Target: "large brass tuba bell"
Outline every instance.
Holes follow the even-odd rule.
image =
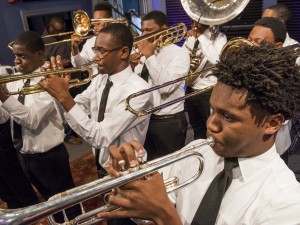
[[[215,25],[223,24],[231,20],[241,13],[246,6],[250,0],[181,0],[182,5],[187,14],[195,21],[202,24],[210,25],[211,34],[211,41],[213,42],[216,38],[218,34],[218,30]],[[201,51],[201,48],[194,48],[192,49],[188,48],[190,52],[190,62],[191,60],[190,69],[190,73],[202,70],[207,67],[209,63],[208,60]],[[197,78],[196,76],[190,78],[185,81],[186,86],[191,86]]]

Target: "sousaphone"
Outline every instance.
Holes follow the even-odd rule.
[[[181,3],[184,9],[189,16],[189,17],[198,22],[202,24],[211,25],[218,25],[223,24],[231,20],[241,13],[248,4],[250,0],[181,0]]]
[[[223,24],[231,20],[241,13],[248,4],[250,0],[181,0],[182,5],[187,14],[195,21],[199,23],[211,26],[211,36],[210,40],[213,42],[218,36],[218,30],[215,25]],[[202,53],[201,48],[190,48],[186,46],[190,53],[190,73],[201,71],[208,67],[209,62],[206,56]],[[185,85],[191,87],[197,78],[197,75],[185,80]]]

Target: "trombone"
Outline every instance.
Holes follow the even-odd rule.
[[[183,23],[178,23],[177,25],[173,26],[160,30],[151,33],[135,38],[134,37],[133,49],[138,49],[138,44],[142,42],[142,41],[149,40],[156,38],[160,38],[159,43],[158,41],[157,48],[159,49],[165,46],[176,43],[180,41],[184,38],[187,31],[187,26]],[[138,59],[134,54],[130,57],[130,61],[132,61]]]
[[[141,95],[157,90],[172,84],[177,83],[195,76],[198,77],[200,73],[201,74],[209,71],[213,69],[215,67],[210,67],[206,69],[198,72],[191,73],[187,75],[177,79],[167,82],[163,84],[152,87],[151,88],[142,90],[138,92],[132,94],[127,97],[125,101],[125,110],[127,110],[132,113],[138,117],[140,117],[146,115],[151,114],[154,112],[184,100],[187,98],[203,93],[209,90],[213,89],[214,85],[209,86],[203,89],[198,90],[186,95],[157,106],[150,109],[146,109],[141,111],[136,110],[130,106],[130,100]]]
[[[87,72],[87,76],[83,79],[78,79],[78,78],[70,80],[69,87],[70,88],[86,84],[87,83],[97,75],[93,75],[92,66],[91,64],[95,62],[91,62],[91,63],[78,67],[66,69],[61,69],[44,72],[27,74],[14,75],[7,75],[0,76],[0,85],[6,85],[7,83],[14,82],[20,80],[33,79],[31,78],[46,76],[52,74],[59,76],[61,76],[65,73],[69,73],[71,74],[77,72]],[[24,86],[21,90],[8,91],[7,89],[5,94],[10,95],[25,95],[42,92],[45,90],[38,84],[35,85]],[[14,74],[15,68],[16,67],[7,66],[3,66],[3,68],[11,70]]]
[[[108,18],[94,19],[90,19],[88,15],[85,11],[81,10],[76,10],[73,16],[73,30],[75,31],[64,32],[62,33],[43,36],[42,38],[47,38],[51,37],[69,35],[76,34],[82,38],[80,39],[84,39],[89,38],[88,34],[91,30],[91,26],[95,25],[98,23],[120,23],[124,24],[128,26],[128,21],[124,18]],[[66,39],[59,41],[54,42],[45,44],[45,46],[61,43],[65,42],[69,42],[72,41],[72,38],[68,39]],[[8,46],[11,50],[14,42],[10,42]]]
[[[198,72],[189,73],[189,74],[180,78],[167,82],[163,84],[152,87],[151,88],[142,90],[138,92],[132,94],[127,97],[125,101],[125,109],[132,113],[138,117],[139,117],[150,114],[156,111],[164,108],[181,101],[185,100],[185,99],[205,92],[214,88],[215,84],[202,89],[198,90],[186,95],[170,101],[163,104],[150,109],[146,109],[144,110],[138,111],[134,109],[130,106],[130,100],[141,95],[157,90],[172,84],[180,82],[184,80],[199,76],[202,79],[201,74],[204,74],[209,71],[213,70],[216,67],[214,66],[207,68]],[[247,45],[251,46],[255,45],[250,40],[240,37],[235,37],[237,38],[233,38],[226,43],[223,48],[220,55],[220,59],[223,60],[226,58],[229,52],[234,52],[238,50],[241,46],[247,46]]]
[[[195,151],[198,147],[205,145],[213,146],[215,142],[214,142],[213,138],[209,137],[204,141],[188,147],[185,147],[175,152],[148,162],[142,162],[134,168],[130,168],[127,174],[117,178],[106,177],[66,191],[51,198],[48,201],[24,208],[12,210],[0,210],[0,224],[11,224],[15,225],[22,224],[28,224],[41,218],[55,213],[65,209],[73,205],[80,204],[84,201],[99,195],[109,192],[113,189],[121,186],[135,180],[144,178],[157,170],[190,157],[196,157],[199,162],[198,171],[183,183],[178,183],[178,179],[175,177],[171,183],[167,180],[168,189],[167,192],[169,193],[184,187],[190,184],[199,178],[204,168],[204,158],[199,152]],[[78,224],[83,225],[88,225],[96,223],[104,219],[97,218],[96,215],[101,212],[106,211],[116,210],[116,207],[109,205],[104,205],[104,206],[78,216],[71,221],[65,220],[64,225]],[[50,224],[57,224],[51,216],[48,220]]]

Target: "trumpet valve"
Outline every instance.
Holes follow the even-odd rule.
[[[144,152],[143,154],[138,154],[138,156],[137,156],[139,160],[139,168],[142,169],[146,168],[147,166],[147,160],[146,162],[143,158],[144,156]]]
[[[120,171],[119,171],[122,175],[126,175],[129,174],[130,171],[128,170],[126,170],[125,165],[125,160],[120,160],[118,163],[120,167]]]
[[[130,172],[134,172],[139,170],[139,165],[137,163],[133,163],[131,164],[130,165],[130,169],[129,167]]]

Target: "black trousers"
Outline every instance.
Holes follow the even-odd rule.
[[[0,124],[0,187],[0,198],[7,203],[7,208],[11,209],[24,207],[36,204],[39,202],[37,197],[33,189],[31,184],[24,173],[19,161],[18,157],[17,152],[13,145],[10,133],[10,123],[9,121],[3,124]]]
[[[186,108],[188,112],[189,117],[189,121],[193,129],[194,133],[194,138],[195,140],[200,138],[202,139],[206,139],[207,137],[206,133],[207,131],[206,123],[208,118],[210,115],[210,107],[209,102],[212,91],[211,90],[203,93],[186,99]],[[193,92],[197,90],[195,90],[189,87],[187,87],[186,94],[188,94]]]
[[[171,153],[185,146],[186,133],[187,129],[187,120],[184,112],[180,112],[173,115],[165,115],[161,116],[155,115],[151,115],[148,129],[144,146],[147,151],[148,155],[148,161]]]
[[[38,190],[46,200],[52,196],[56,194],[75,187],[71,173],[70,169],[69,160],[69,155],[66,148],[64,144],[60,144],[49,151],[44,153],[26,154],[20,154],[20,161],[23,168],[32,183]],[[77,205],[70,208],[66,211],[69,219],[72,219],[76,216],[80,214],[80,207]],[[60,223],[64,221],[61,213],[55,214],[55,220]]]

